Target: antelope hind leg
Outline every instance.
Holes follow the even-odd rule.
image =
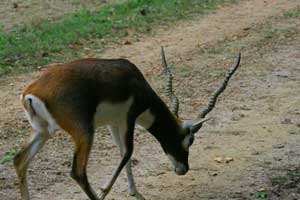
[[[28,190],[27,179],[27,171],[29,164],[33,158],[37,153],[43,146],[49,137],[49,136],[47,132],[36,132],[31,135],[31,137],[29,141],[22,150],[20,150],[16,156],[14,158],[14,167],[15,167],[19,182],[19,186],[21,194],[22,199],[25,200],[29,200],[30,198]]]

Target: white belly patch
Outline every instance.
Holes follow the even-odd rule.
[[[114,125],[119,126],[117,125],[122,124],[127,121],[127,118],[129,110],[133,103],[133,97],[129,97],[126,101],[119,103],[102,102],[97,106],[96,113],[94,117],[94,123],[95,127],[97,127],[105,125]],[[136,119],[136,123],[142,126],[146,129],[150,128],[152,124],[154,121],[154,117],[151,113],[149,109],[148,109],[141,114],[140,114],[138,118]]]
[[[133,102],[133,97],[129,97],[125,102],[117,103],[103,102],[98,105],[96,111],[96,113],[94,117],[94,123],[95,127],[101,126],[104,125],[117,125],[121,122],[123,122],[127,121],[127,115],[130,108]]]
[[[145,129],[149,129],[152,125],[154,121],[155,117],[154,116],[151,112],[150,109],[148,109],[141,114],[139,116],[136,121],[137,124],[145,128]]]

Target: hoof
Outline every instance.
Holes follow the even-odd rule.
[[[101,191],[99,195],[99,200],[104,200],[107,195],[109,191],[109,190],[101,188]]]
[[[135,191],[134,193],[132,192],[129,193],[129,195],[134,197],[138,200],[145,200],[145,199],[139,192]]]

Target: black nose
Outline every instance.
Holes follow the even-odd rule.
[[[178,175],[185,175],[188,171],[189,170],[189,166],[184,166],[186,167],[181,167],[175,168],[175,173]]]

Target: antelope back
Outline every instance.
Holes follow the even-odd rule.
[[[147,100],[153,91],[135,65],[124,59],[82,59],[49,67],[42,75],[39,79],[32,83],[24,92],[22,96],[33,95],[42,101],[47,109],[60,126],[67,131],[73,131],[75,122],[80,122],[89,126],[93,126],[94,117],[97,111],[97,106],[101,103],[119,104],[125,102],[131,98],[133,99],[131,105],[135,111],[140,113],[146,109],[148,105]]]

